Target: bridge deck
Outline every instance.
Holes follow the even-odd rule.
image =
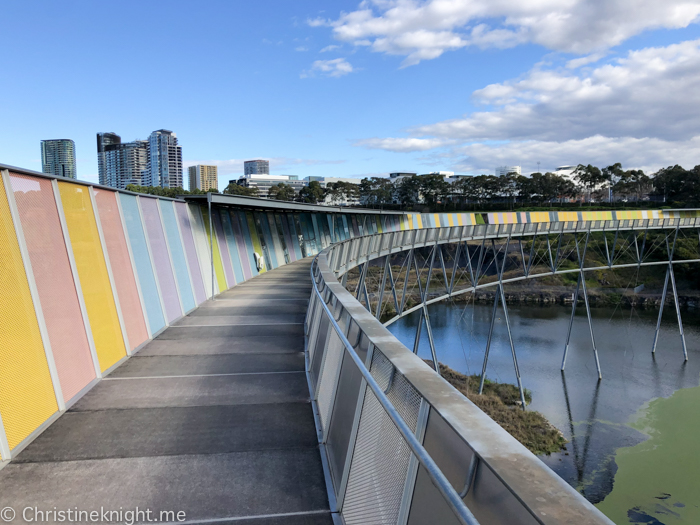
[[[310,261],[301,261],[265,274],[220,295],[176,323],[115,370],[52,425],[0,472],[0,507],[14,506],[20,522],[22,508],[100,510],[151,509],[157,519],[161,510],[185,511],[187,521],[198,520],[257,525],[332,524],[304,368],[303,323],[311,287],[308,273]]]

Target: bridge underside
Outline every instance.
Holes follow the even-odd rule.
[[[21,521],[21,509],[37,506],[41,510],[118,510],[151,509],[157,519],[160,511],[184,511],[187,521],[194,520],[262,524],[332,524],[304,366],[304,318],[311,290],[308,259],[271,271],[218,296],[176,323],[106,377],[0,472],[0,506],[12,505]]]

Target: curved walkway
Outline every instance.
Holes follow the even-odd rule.
[[[99,383],[0,472],[0,508],[11,505],[17,514],[16,522],[22,522],[23,508],[32,507],[25,517],[35,522],[34,506],[41,511],[76,509],[82,511],[151,510],[151,515],[139,514],[137,521],[177,521],[184,516],[187,521],[263,525],[332,524],[304,366],[304,320],[311,289],[308,259],[276,269],[227,291],[174,324]],[[174,511],[173,515],[160,516],[160,511]]]

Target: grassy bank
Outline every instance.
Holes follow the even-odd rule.
[[[566,440],[560,431],[553,426],[541,413],[534,411],[521,409],[519,392],[517,386],[510,384],[497,382],[486,379],[483,394],[478,394],[480,375],[467,376],[456,371],[441,363],[440,368],[442,377],[469,399],[517,440],[535,454],[550,454],[565,449]],[[531,402],[531,394],[526,388],[525,393],[526,404]]]

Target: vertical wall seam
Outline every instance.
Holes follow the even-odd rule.
[[[110,284],[122,335],[125,346],[126,353],[128,356],[132,355],[125,324],[122,312],[115,281],[112,271],[111,264],[98,211],[94,193],[94,187],[89,186],[88,191],[93,209],[94,216],[96,223],[98,235],[101,245],[103,256],[105,260],[108,277]]]
[[[177,210],[175,207],[175,202],[171,200],[170,205],[172,206],[175,222],[183,252],[184,259],[191,290],[193,299],[195,304],[195,308],[198,306],[196,297],[196,293],[194,287],[193,278],[188,259],[183,234],[181,228]],[[183,311],[184,313],[184,306]]]
[[[15,232],[30,292],[48,366],[59,411],[65,411],[65,400],[64,400],[57,369],[40,300],[24,235],[22,226],[12,188],[8,170],[3,170],[2,176],[11,216],[15,228]]]
[[[131,245],[131,240],[127,229],[120,198],[118,193],[115,193],[115,198],[123,232],[124,234],[126,245],[138,294],[147,331],[148,339],[151,340],[153,336],[150,325],[138,274]]]
[[[158,293],[158,296],[165,324],[164,327],[170,326],[163,298],[152,252],[148,233],[141,207],[141,196],[136,196],[137,204],[137,208],[144,234],[144,237],[149,258],[154,278],[155,285]]]
[[[181,308],[181,312],[184,316],[185,312],[184,303],[180,289],[178,275],[176,272],[167,233],[165,229],[165,226],[159,201],[161,200],[159,198],[156,202],[156,207],[158,211],[158,215],[160,220],[160,225],[163,235],[165,241],[166,249],[172,273],[179,302]]]
[[[95,344],[85,303],[79,276],[66,221],[57,180],[53,179],[51,182],[60,223],[68,256],[70,266],[77,294],[80,308],[91,354],[97,378],[103,378],[100,366]]]

